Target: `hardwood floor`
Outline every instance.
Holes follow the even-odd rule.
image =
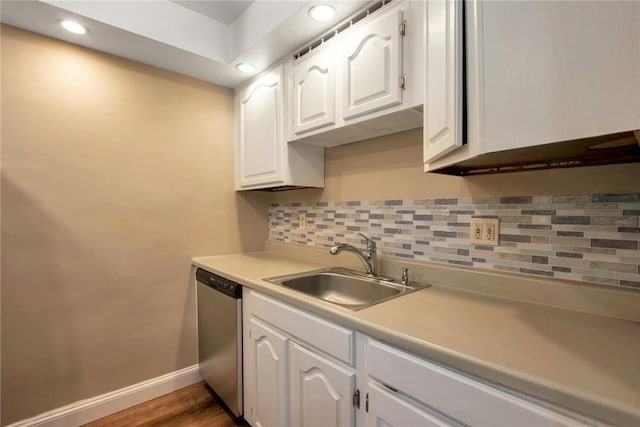
[[[215,399],[209,388],[204,381],[185,388],[92,422],[84,425],[85,427],[156,426],[197,426],[222,427],[249,426],[245,423],[236,424],[232,418]]]

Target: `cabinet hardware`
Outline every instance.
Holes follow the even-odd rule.
[[[368,414],[369,410],[369,394],[367,391],[365,399],[365,410]]]
[[[401,272],[401,283],[404,285],[408,285],[409,283],[409,269],[406,267],[402,267]]]
[[[402,74],[400,77],[400,88],[402,89],[406,89],[406,85],[407,79],[406,74]]]
[[[400,25],[400,35],[402,36],[406,36],[406,32],[407,22],[406,20],[403,20]]]
[[[357,407],[359,410],[360,406],[360,393],[359,389],[356,389],[353,394],[352,397],[352,405]]]

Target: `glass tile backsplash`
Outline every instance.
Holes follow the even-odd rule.
[[[365,233],[377,241],[380,253],[385,256],[468,266],[479,268],[582,281],[617,286],[640,288],[640,194],[636,193],[538,196],[522,196],[331,202],[272,204],[269,210],[270,240],[324,247],[328,247],[337,242],[362,244],[356,233]],[[498,217],[500,221],[499,246],[478,245],[469,243],[470,218],[478,216]],[[300,213],[306,214],[306,228],[300,228],[298,222]]]

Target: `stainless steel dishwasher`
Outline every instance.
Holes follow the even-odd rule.
[[[242,286],[225,278],[199,268],[196,272],[199,370],[202,377],[236,417],[243,417],[242,358]]]

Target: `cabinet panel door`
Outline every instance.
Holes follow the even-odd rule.
[[[425,411],[393,394],[377,383],[370,381],[367,388],[367,398],[368,412],[366,416],[366,427],[403,427],[410,426],[433,427],[448,427],[456,425],[448,422]]]
[[[369,22],[346,37],[343,42],[342,64],[343,72],[343,115],[344,119],[354,118],[372,112],[402,103],[402,91],[400,87],[400,79],[402,72],[402,37],[400,33],[400,27],[403,17],[403,11],[398,7],[390,6],[389,10],[378,11],[379,15]]]
[[[245,417],[255,427],[280,427],[288,425],[287,416],[288,399],[287,386],[287,376],[288,358],[287,349],[288,339],[283,335],[269,327],[252,316],[248,325],[249,339],[245,341],[245,353],[244,380],[246,404],[245,409]]]
[[[426,62],[425,66],[426,74],[426,89],[424,109],[424,162],[427,163],[460,147],[463,143],[462,127],[463,123],[463,57],[462,28],[464,24],[462,11],[464,3],[454,0],[433,0],[426,3]]]
[[[640,128],[640,10],[640,2],[634,1],[579,2],[545,1],[490,2],[478,2],[482,19],[482,61],[484,84],[484,99],[480,109],[484,108],[486,151],[498,151],[607,134]]]
[[[330,48],[317,53],[311,54],[308,58],[304,58],[293,66],[293,110],[294,118],[293,131],[297,135],[326,126],[335,124],[335,51]]]
[[[239,95],[238,105],[239,123],[239,152],[238,161],[240,186],[245,186],[284,182],[283,171],[283,143],[282,126],[283,122],[282,109],[283,102],[282,93],[282,70],[262,77]]]
[[[300,427],[323,427],[327,426],[346,427],[355,425],[355,410],[351,400],[351,396],[355,389],[355,371],[341,366],[294,343],[291,348],[291,387],[291,421],[293,426]]]

